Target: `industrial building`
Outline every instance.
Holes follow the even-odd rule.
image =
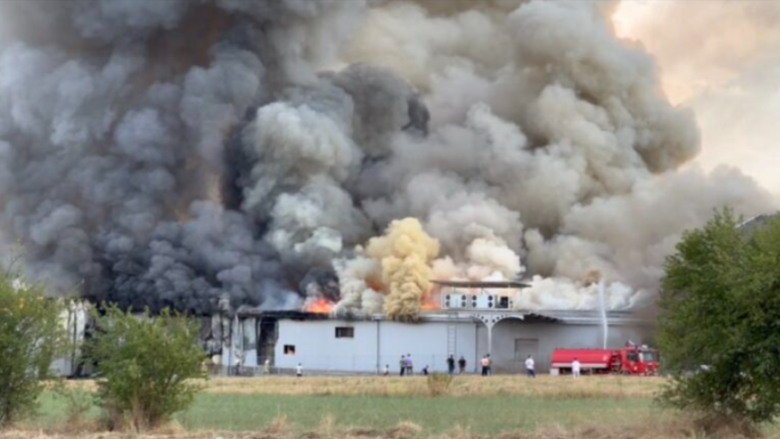
[[[411,354],[416,371],[427,365],[431,371],[447,371],[446,359],[451,355],[458,360],[461,356],[467,360],[467,372],[475,373],[482,355],[490,353],[495,373],[514,373],[524,371],[523,362],[528,355],[535,357],[538,372],[548,372],[553,349],[560,347],[578,348],[610,346],[619,347],[630,341],[640,344],[652,344],[651,336],[654,322],[630,311],[614,311],[603,313],[597,311],[523,310],[514,309],[513,297],[525,285],[515,282],[438,282],[441,288],[441,309],[422,312],[417,322],[396,322],[379,315],[356,319],[339,318],[331,315],[305,312],[240,310],[232,320],[213,326],[208,340],[225,340],[221,348],[215,343],[211,344],[215,362],[229,368],[239,363],[244,373],[250,374],[267,360],[275,371],[292,371],[300,363],[308,372],[325,373],[378,373],[388,364],[392,372],[398,372],[400,356]]]
[[[260,373],[267,359],[273,373],[291,373],[300,362],[308,373],[378,373],[388,364],[392,373],[398,373],[400,356],[411,354],[416,371],[427,365],[431,371],[447,371],[447,357],[465,358],[469,374],[476,372],[482,355],[491,354],[495,374],[524,372],[524,360],[529,354],[535,358],[538,372],[548,372],[553,350],[557,348],[622,347],[629,340],[638,344],[652,344],[653,322],[631,311],[613,311],[602,313],[597,311],[519,310],[514,308],[513,295],[519,294],[523,285],[515,282],[441,282],[441,308],[422,312],[417,322],[396,322],[379,315],[360,318],[340,318],[329,314],[294,311],[265,311],[254,308],[240,308],[232,313],[202,317],[202,344],[211,357],[214,373],[250,375]],[[80,308],[69,314],[68,321],[75,340],[83,338],[84,311]],[[66,375],[73,373],[75,354],[57,363],[57,367]]]

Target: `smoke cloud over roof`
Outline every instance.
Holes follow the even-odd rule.
[[[708,174],[687,164],[701,149],[693,112],[671,105],[660,91],[654,63],[644,51],[615,37],[604,4],[580,2],[459,1],[445,2],[306,0],[143,0],[0,2],[0,251],[9,254],[16,243],[23,245],[28,274],[46,280],[53,295],[75,293],[128,306],[173,307],[204,313],[226,306],[252,305],[268,309],[294,309],[313,299],[340,302],[336,311],[351,314],[386,311],[405,316],[426,298],[431,278],[508,279],[523,275],[534,279],[523,307],[593,308],[596,288],[588,284],[588,274],[597,271],[609,282],[608,301],[612,308],[630,307],[652,299],[664,259],[685,229],[703,224],[715,208],[728,204],[746,216],[764,212],[773,207],[769,194],[735,168],[720,168]]]

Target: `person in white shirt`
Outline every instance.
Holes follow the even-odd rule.
[[[529,378],[535,378],[535,364],[534,360],[531,355],[528,355],[527,359],[525,361],[525,365],[527,372]]]
[[[383,371],[383,375],[386,376],[388,376],[390,373],[390,368],[388,364],[387,363],[384,367]]]
[[[303,373],[303,370],[301,362],[300,364],[299,362],[296,368],[296,376],[298,377],[302,377]]]
[[[576,357],[572,363],[572,373],[574,378],[578,378],[580,375],[581,369],[581,365],[577,358]]]

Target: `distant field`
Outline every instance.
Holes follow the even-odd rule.
[[[178,434],[217,437],[207,431],[219,431],[221,436],[235,434],[229,432],[265,432],[259,437],[320,438],[359,436],[383,437],[387,435],[399,439],[399,425],[404,432],[401,436],[420,437],[463,435],[486,437],[520,433],[546,436],[548,431],[556,431],[566,438],[570,431],[578,438],[584,430],[620,432],[635,430],[638,424],[652,425],[677,422],[675,416],[656,407],[652,397],[664,384],[660,378],[606,377],[585,377],[575,380],[570,377],[541,377],[533,381],[522,376],[456,377],[449,396],[429,397],[425,378],[373,377],[290,377],[224,378],[211,380],[190,410],[177,416]],[[66,402],[50,393],[43,398],[40,415],[23,426],[26,431],[62,432]],[[91,389],[95,388],[92,382],[77,382],[69,385]],[[94,408],[87,417],[96,419],[100,412]],[[663,437],[655,432],[648,436],[636,434],[631,437]]]

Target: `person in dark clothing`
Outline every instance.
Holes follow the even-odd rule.
[[[429,368],[427,364],[422,370],[423,375],[427,375],[426,376],[429,374]]]
[[[407,365],[405,356],[402,355],[399,363],[400,367],[400,376],[404,376],[406,369]]]
[[[467,364],[466,359],[462,356],[461,356],[458,361],[459,370],[460,374],[464,374],[465,373],[466,365]]]
[[[454,374],[455,368],[455,361],[454,356],[451,355],[447,358],[447,362],[448,372],[450,375]]]

